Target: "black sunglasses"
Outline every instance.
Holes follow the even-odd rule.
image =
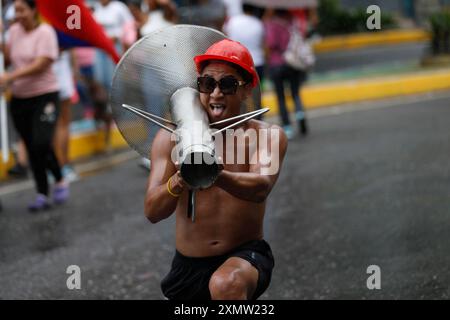
[[[217,81],[213,77],[207,76],[201,76],[203,77],[198,77],[197,82],[198,90],[199,92],[209,94],[213,92],[218,85],[221,92],[225,95],[232,95],[236,93],[238,87],[246,84],[246,82],[237,80],[234,76],[226,76]]]

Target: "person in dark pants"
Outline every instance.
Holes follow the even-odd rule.
[[[277,97],[278,105],[283,128],[288,138],[292,138],[294,134],[290,121],[286,105],[285,89],[284,85],[287,81],[289,84],[291,93],[295,106],[295,114],[300,130],[300,134],[307,135],[308,129],[303,106],[299,92],[301,84],[306,80],[306,72],[294,68],[288,65],[284,59],[283,55],[288,46],[290,36],[290,32],[293,22],[293,16],[286,10],[275,10],[272,17],[266,21],[266,44],[269,55],[268,59],[270,76],[274,85]]]
[[[285,131],[293,130],[290,127],[290,120],[286,105],[285,88],[285,81],[289,84],[291,94],[295,107],[295,115],[299,125],[300,131],[303,135],[307,134],[307,128],[303,105],[300,96],[299,92],[301,84],[306,80],[306,74],[304,71],[295,69],[286,64],[270,67],[270,76],[274,84],[278,102],[280,115]]]
[[[15,0],[14,4],[17,22],[10,27],[10,35],[5,50],[5,58],[12,63],[12,71],[0,76],[0,88],[11,86],[12,97],[10,108],[14,124],[25,144],[33,173],[37,190],[37,196],[28,207],[32,212],[50,208],[50,202],[48,198],[49,188],[46,173],[47,169],[54,175],[56,183],[53,194],[54,203],[62,203],[68,198],[69,192],[68,186],[62,178],[61,171],[53,149],[52,142],[59,112],[58,85],[56,77],[51,68],[52,63],[58,56],[58,45],[56,33],[50,26],[39,21],[37,15],[36,4],[34,0]]]

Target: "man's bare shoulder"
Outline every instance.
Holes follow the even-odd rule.
[[[253,119],[249,121],[249,128],[253,129],[258,130],[262,129],[270,131],[275,130],[279,132],[279,137],[280,143],[284,143],[287,144],[288,139],[283,129],[278,125],[270,123],[264,121],[256,120]]]
[[[171,137],[172,133],[164,129],[159,129],[155,137],[154,142],[162,142],[166,143],[170,141],[171,141]]]
[[[254,129],[268,129],[270,128],[272,124],[259,120],[258,120],[253,119],[248,121],[248,127]]]
[[[152,147],[151,150],[151,154],[152,158],[156,156],[157,157],[163,156],[166,155],[171,152],[172,148],[175,146],[175,142],[172,136],[172,133],[164,129],[160,129],[157,133],[153,141]]]

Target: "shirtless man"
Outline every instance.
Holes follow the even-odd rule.
[[[156,223],[176,212],[176,251],[171,270],[162,282],[161,287],[166,298],[179,300],[190,299],[256,299],[266,290],[270,282],[274,261],[270,247],[263,239],[263,221],[265,212],[266,200],[277,179],[287,147],[287,138],[278,126],[255,120],[251,120],[240,126],[245,135],[251,130],[278,130],[277,141],[271,141],[269,135],[267,146],[263,144],[253,151],[246,141],[246,150],[245,163],[224,163],[214,185],[209,188],[196,192],[196,219],[194,223],[187,216],[188,196],[189,186],[182,178],[175,163],[171,160],[171,153],[175,145],[170,133],[163,130],[159,131],[153,143],[151,154],[151,170],[149,178],[145,203],[145,215],[152,223]],[[198,56],[194,59],[199,72],[198,85],[201,103],[208,116],[211,123],[238,115],[243,101],[251,96],[252,88],[258,84],[258,79],[250,52],[239,43],[226,39],[211,46],[204,55]],[[259,160],[261,152],[267,152],[271,160],[280,162],[274,174],[269,175],[261,174],[263,165]],[[226,158],[227,148],[223,147],[222,159]],[[277,152],[270,153],[275,144]],[[223,133],[223,141],[230,137]]]

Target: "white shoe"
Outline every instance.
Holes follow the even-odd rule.
[[[69,183],[72,182],[79,180],[79,176],[78,175],[73,168],[69,165],[65,165],[62,169],[62,174],[65,181]]]
[[[140,161],[139,166],[147,170],[150,170],[151,162],[149,159],[143,157]]]

